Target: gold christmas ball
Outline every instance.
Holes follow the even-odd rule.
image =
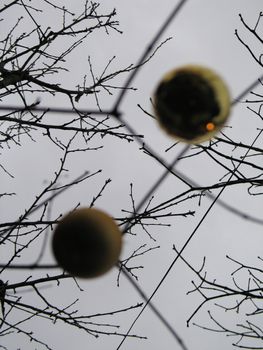
[[[59,266],[69,273],[76,277],[87,278],[100,276],[110,270],[117,262],[120,255],[122,244],[122,234],[114,220],[107,214],[100,210],[92,208],[80,208],[64,216],[55,229],[53,236],[52,245],[54,256]]]
[[[223,127],[229,115],[231,101],[229,91],[223,80],[212,70],[208,68],[196,65],[188,65],[172,70],[165,75],[155,90],[153,98],[154,112],[162,128],[170,135],[181,141],[195,144],[209,140]]]

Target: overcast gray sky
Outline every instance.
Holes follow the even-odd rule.
[[[138,108],[137,103],[151,113],[150,98],[158,82],[164,73],[183,64],[202,64],[214,69],[226,80],[233,98],[262,74],[262,70],[236,38],[234,32],[237,28],[246,40],[251,40],[241,24],[238,14],[242,14],[248,23],[254,24],[262,7],[262,0],[188,0],[178,15],[162,36],[161,40],[172,37],[141,70],[133,83],[138,90],[127,94],[120,108],[126,121],[139,133],[144,133],[146,142],[169,163],[184,146],[179,145],[168,152],[164,152],[174,142],[158,126],[154,120],[146,115]],[[111,178],[112,182],[98,205],[115,217],[121,216],[121,209],[131,210],[129,194],[131,181],[134,185],[134,197],[138,202],[164,170],[155,161],[142,153],[135,142],[131,144],[105,138],[96,140],[97,147],[105,142],[104,151],[80,155],[71,163],[70,178],[74,178],[84,170],[94,171],[102,168],[103,172],[87,185],[72,189],[55,201],[54,215],[66,212],[79,202],[84,206],[89,204],[95,192],[99,190],[107,178]],[[88,73],[87,60],[90,55],[97,75],[112,56],[116,55],[112,68],[124,67],[136,61],[175,5],[175,1],[137,0],[129,1],[109,0],[101,5],[108,9],[116,7],[122,35],[115,33],[109,36],[103,33],[83,46],[70,56],[68,67],[72,70],[64,76],[66,85],[76,84],[83,75]],[[201,265],[203,256],[207,256],[207,269],[209,277],[225,282],[230,282],[230,274],[235,267],[225,258],[226,254],[253,264],[262,253],[262,227],[242,219],[215,205],[183,254],[197,269]],[[191,281],[194,277],[182,262],[178,261],[152,301],[181,336],[189,350],[199,349],[232,350],[231,340],[220,333],[207,332],[193,326],[186,328],[186,321],[201,300],[198,295],[185,295],[192,288]],[[191,209],[196,211],[195,217],[173,219],[171,227],[153,227],[155,243],[142,230],[138,230],[137,237],[124,237],[123,257],[145,242],[150,247],[160,245],[160,249],[152,251],[138,260],[138,265],[143,265],[144,269],[138,271],[139,283],[147,295],[151,294],[175,256],[172,245],[180,249],[211,202],[207,198],[201,207],[197,207],[197,200],[178,206],[178,212]],[[18,193],[15,203],[10,200],[1,209],[8,219],[15,218],[33,197],[38,189],[52,174],[60,156],[59,152],[54,152],[54,147],[43,140],[26,148],[11,150],[2,155],[3,161],[16,176],[16,181],[4,178],[6,190],[15,189]],[[63,282],[63,288],[56,295],[56,288],[47,289],[45,294],[55,301],[67,303],[79,297],[83,314],[109,311],[141,302],[141,298],[131,285],[122,277],[120,288],[116,286],[117,269],[103,277],[89,281],[79,281],[83,292],[79,292],[72,281]],[[97,339],[82,332],[58,323],[54,326],[43,320],[37,320],[36,326],[40,335],[56,350],[78,349],[107,350],[116,349],[120,341],[118,337],[101,337]],[[146,336],[148,340],[126,339],[121,350],[181,349],[157,317],[148,308],[142,315],[131,332]],[[211,184],[219,180],[222,170],[207,158],[189,158],[179,163],[178,168],[187,176],[202,185]],[[249,144],[255,138],[259,121],[251,118],[243,103],[233,108],[227,131],[231,137]],[[248,197],[245,189],[239,188],[226,189],[221,199],[256,216],[261,214],[262,198]],[[183,190],[182,184],[170,176],[158,189],[152,204],[156,204]],[[227,324],[233,325],[238,320],[209,304],[196,315],[194,322],[209,326],[207,310],[213,310],[220,320],[227,318]],[[135,309],[112,320],[121,325],[121,331],[125,332],[138,313]],[[18,344],[15,336],[2,343],[9,349],[35,349],[26,341]],[[100,100],[103,109],[112,106],[116,98],[105,93]],[[55,99],[44,98],[43,104],[61,106],[65,101],[59,96]],[[5,274],[6,279],[22,280],[21,274]],[[78,2],[66,1],[66,6],[78,9]],[[28,292],[27,297],[31,300],[33,293]],[[51,261],[52,257],[47,253],[46,259]],[[46,14],[51,21],[57,21]],[[262,138],[257,146],[262,146]],[[32,173],[32,164],[36,165]],[[95,105],[91,98],[90,105]],[[106,317],[105,322],[112,321]]]

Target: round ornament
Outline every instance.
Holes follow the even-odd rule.
[[[64,216],[55,229],[53,236],[52,245],[54,256],[60,266],[66,271],[76,277],[88,278],[100,276],[110,270],[118,261],[122,245],[122,234],[118,226],[115,222],[109,215],[102,211],[94,208],[81,208],[75,210]]]
[[[195,144],[209,140],[223,127],[229,115],[231,102],[229,91],[226,85],[219,75],[212,70],[203,66],[193,65],[187,65],[171,71],[165,75],[155,90],[153,102],[155,114],[162,128],[170,135],[181,141]]]

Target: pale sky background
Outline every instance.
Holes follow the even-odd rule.
[[[174,142],[163,133],[153,119],[147,116],[137,107],[138,103],[151,113],[150,98],[156,85],[164,73],[180,65],[191,63],[206,65],[216,70],[226,80],[233,98],[263,73],[261,69],[233,34],[236,28],[248,43],[250,37],[241,24],[238,14],[242,14],[251,26],[255,23],[263,4],[261,0],[188,0],[179,14],[160,39],[172,37],[139,73],[132,85],[139,90],[127,94],[120,108],[126,120],[140,133],[144,133],[146,142],[163,158],[169,163],[184,146],[180,144],[169,152],[164,152]],[[115,217],[122,216],[121,209],[131,210],[129,183],[134,183],[134,196],[138,203],[145,193],[163,172],[162,168],[152,159],[143,154],[136,142],[129,144],[117,139],[97,137],[92,146],[106,145],[103,151],[78,154],[69,164],[70,169],[68,178],[73,179],[85,170],[95,171],[103,168],[102,173],[82,186],[74,187],[55,201],[53,211],[54,217],[69,210],[80,201],[82,206],[89,205],[94,195],[98,192],[108,177],[113,180],[97,204]],[[109,0],[101,5],[107,9],[116,7],[123,36],[113,32],[109,37],[102,31],[89,39],[68,58],[69,73],[63,76],[66,86],[74,87],[89,70],[87,59],[91,56],[95,74],[99,74],[112,56],[117,55],[110,70],[122,68],[136,62],[144,49],[174,7],[175,1],[137,0],[129,1]],[[257,263],[257,256],[262,255],[262,227],[241,219],[216,205],[213,209],[185,251],[184,256],[196,268],[200,267],[203,257],[207,257],[207,271],[210,278],[216,278],[218,282],[230,284],[231,280],[230,273],[237,267],[225,259],[226,254],[252,265]],[[58,166],[61,154],[43,138],[24,146],[7,150],[1,154],[3,163],[16,177],[14,181],[4,175],[3,180],[5,191],[16,191],[18,196],[0,204],[6,220],[16,219],[23,211]],[[223,334],[204,331],[194,326],[186,328],[186,321],[202,299],[196,294],[185,295],[192,288],[191,280],[195,277],[182,262],[178,261],[152,301],[176,330],[189,350],[232,349],[231,340]],[[181,204],[175,208],[175,212],[196,211],[195,217],[163,221],[173,223],[171,227],[156,227],[151,230],[156,241],[151,241],[142,230],[136,230],[137,237],[124,237],[123,258],[144,243],[149,247],[160,245],[160,249],[148,253],[136,262],[145,268],[138,271],[139,283],[147,295],[151,294],[175,256],[172,248],[173,244],[180,249],[211,202],[205,199],[202,206],[197,207],[198,199]],[[63,281],[60,288],[47,288],[44,293],[52,301],[67,304],[79,297],[79,310],[86,314],[109,311],[128,306],[141,302],[141,297],[122,276],[120,288],[116,286],[117,269],[99,279],[79,282],[84,291],[80,293],[72,281]],[[32,325],[35,335],[44,340],[55,350],[79,349],[108,350],[116,349],[122,338],[112,336],[96,339],[79,330],[58,323],[54,325],[46,320],[35,320]],[[148,340],[126,339],[121,350],[181,349],[174,339],[148,308],[142,315],[131,332],[148,337]],[[228,135],[238,141],[251,143],[261,125],[259,119],[253,119],[243,103],[233,108],[227,131]],[[178,164],[178,168],[200,185],[214,184],[225,173],[206,157],[186,159]],[[221,199],[260,218],[262,208],[262,197],[247,197],[246,188],[239,187],[226,189]],[[242,319],[208,304],[195,317],[193,321],[207,326],[211,325],[206,311],[210,309],[219,320],[225,320],[230,327]],[[185,189],[182,184],[170,176],[159,188],[153,201],[153,206]],[[133,310],[112,318],[108,317],[101,320],[121,325],[118,331],[126,332],[139,310]],[[10,350],[39,348],[15,334],[0,340]],[[5,272],[2,280],[19,281],[33,272]],[[43,99],[42,105],[66,107],[64,98],[58,95],[55,99],[49,98]],[[103,108],[111,108],[116,97],[102,93],[100,103]],[[79,103],[83,109],[96,105],[91,97]],[[75,10],[80,2],[65,1],[65,5]],[[29,290],[24,295],[31,302],[35,297],[33,292]],[[52,257],[48,249],[43,262],[53,262]],[[29,263],[34,257],[31,250],[25,258]],[[44,276],[44,272],[38,271],[33,276]],[[56,23],[56,19],[47,13],[48,18]],[[262,148],[262,138],[257,145]],[[2,257],[7,253],[2,248]]]

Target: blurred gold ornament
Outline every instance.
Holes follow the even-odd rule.
[[[154,106],[154,110],[161,127],[170,135],[181,141],[195,144],[209,140],[223,127],[229,115],[231,101],[228,89],[224,82],[213,70],[197,65],[188,65],[172,70],[165,75],[155,90],[153,102]]]
[[[55,229],[52,242],[53,253],[60,267],[69,273],[76,277],[88,278],[100,276],[110,270],[118,261],[122,245],[122,234],[114,220],[107,214],[100,210],[92,208],[80,208],[64,216]]]

